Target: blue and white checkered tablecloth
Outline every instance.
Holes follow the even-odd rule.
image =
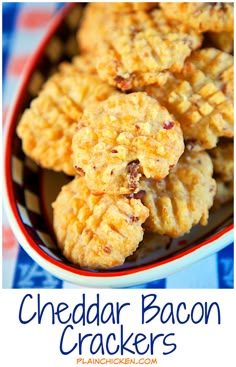
[[[47,26],[51,18],[63,5],[63,3],[49,3],[45,2],[39,3],[6,3],[2,2],[3,32],[2,36],[3,96],[2,106],[3,120],[3,130],[4,128],[4,123],[7,112],[14,102],[15,95],[19,84],[19,78],[25,63],[35,49],[47,30]],[[3,288],[76,288],[77,286],[61,281],[43,269],[29,257],[17,242],[10,228],[5,214],[3,212],[3,240],[2,273]],[[164,279],[145,284],[138,288],[179,288],[183,289],[188,288],[233,288],[234,284],[233,261],[233,243],[219,252],[212,255]]]

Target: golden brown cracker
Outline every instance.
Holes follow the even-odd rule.
[[[90,16],[86,17],[79,32],[80,43],[83,50],[90,51],[94,60],[99,76],[110,84],[118,87],[123,90],[130,90],[135,87],[157,83],[162,86],[165,82],[169,71],[180,71],[183,66],[185,58],[195,49],[201,46],[202,38],[200,34],[186,27],[179,22],[167,21],[161,10],[157,9],[150,11],[138,11],[129,13],[119,14],[105,10],[104,14],[99,13],[97,6],[95,12],[89,11]],[[90,28],[90,32],[85,30]],[[106,22],[103,21],[105,16]]]
[[[184,148],[182,132],[178,122],[174,120],[165,108],[160,106],[156,100],[148,96],[143,92],[124,94],[120,93],[110,97],[106,101],[91,105],[85,110],[79,122],[72,143],[74,158],[74,165],[78,173],[84,172],[87,183],[90,189],[95,193],[123,194],[138,191],[139,183],[143,176],[161,179],[167,175],[170,167],[174,166],[183,152]]]
[[[183,70],[179,73],[173,73],[169,78],[166,84],[161,88],[156,85],[149,86],[145,89],[148,94],[156,99],[170,111],[180,123],[182,128],[187,147],[194,150],[209,149],[215,147],[220,137],[232,137],[234,132],[233,79],[233,56],[213,48],[197,50],[186,60]]]
[[[57,171],[62,171],[70,175],[75,175],[75,171],[73,167],[71,143],[77,123],[85,107],[92,102],[104,100],[110,95],[116,92],[114,88],[101,81],[99,77],[94,72],[94,70],[87,60],[86,56],[80,56],[74,59],[73,63],[62,63],[59,71],[48,80],[37,97],[31,103],[30,107],[26,109],[21,118],[17,127],[17,133],[22,140],[23,149],[25,153],[37,162],[40,166]]]
[[[159,4],[168,19],[180,21],[184,24],[200,32],[212,31],[215,32],[220,32],[224,31],[229,32],[233,31],[234,25],[234,6],[233,2],[228,3],[220,2],[172,2],[174,3],[166,2],[160,2]]]
[[[76,176],[69,184],[64,186],[53,204],[53,209],[54,229],[58,242],[58,244],[66,258],[73,263],[85,268],[100,269],[111,268],[115,266],[122,265],[126,258],[134,252],[143,238],[143,230],[142,226],[148,215],[148,209],[143,205],[139,199],[130,199],[124,196],[94,195],[89,190],[83,177]]]
[[[186,151],[182,156],[176,166],[165,179],[160,181],[150,180],[144,180],[142,187],[145,193],[142,200],[144,204],[149,210],[150,214],[145,224],[145,228],[155,233],[172,237],[179,237],[189,232],[194,225],[199,224],[206,225],[208,220],[209,209],[213,204],[216,188],[215,180],[212,178],[213,168],[211,160],[209,156],[206,152],[190,152]]]

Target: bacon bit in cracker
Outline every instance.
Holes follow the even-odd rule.
[[[130,187],[134,189],[138,186],[137,185],[136,180],[138,176],[139,164],[140,163],[139,160],[135,160],[131,162],[128,165],[129,184],[129,188]]]
[[[137,216],[133,216],[133,215],[129,217],[129,219],[131,223],[139,221],[139,217]]]
[[[106,245],[103,249],[105,253],[110,254],[111,252],[111,248],[107,246]]]
[[[224,3],[222,2],[208,2],[207,4],[214,7],[214,6],[218,5],[220,7],[218,8],[223,8],[224,7]]]
[[[192,140],[188,140],[187,142],[186,140],[186,147],[189,151],[193,151],[196,145],[196,141]]]
[[[144,195],[145,197],[146,191],[144,190],[140,190],[140,191],[136,193],[132,193],[127,196],[128,199],[143,199]]]
[[[128,90],[130,90],[132,87],[132,76],[131,74],[129,78],[124,78],[121,76],[117,75],[114,79],[114,80],[116,83],[118,88],[119,88],[125,91]]]
[[[85,174],[84,170],[81,168],[75,165],[74,167],[77,173],[81,175],[82,176],[86,175]]]
[[[213,192],[215,190],[215,186],[211,186],[209,190],[209,192]]]
[[[168,130],[173,128],[175,124],[174,123],[173,121],[165,121],[163,125],[164,129]]]

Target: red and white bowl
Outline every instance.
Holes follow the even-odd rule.
[[[59,60],[57,59],[56,64],[49,60],[45,52],[46,48],[55,36],[66,46],[67,41],[64,37],[75,37],[75,29],[68,28],[68,15],[73,9],[71,5],[65,7],[53,20],[46,36],[31,59],[25,70],[17,97],[9,114],[4,137],[4,199],[6,212],[13,231],[20,244],[25,250],[39,265],[59,278],[86,287],[125,287],[143,284],[154,280],[161,279],[209,255],[222,249],[233,241],[233,207],[231,203],[210,214],[208,227],[195,226],[190,233],[181,238],[173,240],[158,236],[146,236],[141,250],[126,261],[124,265],[110,270],[98,271],[80,268],[67,261],[62,255],[56,244],[52,228],[52,215],[51,204],[55,199],[62,185],[72,179],[62,174],[42,169],[23,153],[20,140],[16,134],[16,126],[23,110],[27,107],[34,96],[30,92],[29,86],[35,74],[39,72],[45,81],[60,61],[72,57],[63,50]]]

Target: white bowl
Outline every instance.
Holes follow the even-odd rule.
[[[83,269],[70,263],[63,257],[56,244],[52,228],[52,217],[51,204],[56,197],[62,185],[70,179],[66,175],[42,169],[34,162],[24,155],[21,146],[21,142],[16,133],[16,127],[20,114],[29,103],[33,96],[29,92],[28,87],[34,75],[39,72],[46,80],[51,69],[56,66],[51,64],[45,54],[45,49],[48,43],[54,37],[65,37],[65,19],[72,8],[71,4],[65,7],[53,20],[46,36],[31,59],[25,70],[17,97],[10,112],[6,127],[4,141],[4,200],[6,212],[13,231],[20,244],[31,257],[41,266],[59,278],[85,287],[125,287],[143,284],[154,280],[161,279],[219,250],[233,242],[233,207],[231,203],[210,214],[208,227],[195,226],[190,233],[181,238],[172,240],[159,236],[146,236],[144,242],[144,249],[130,258],[124,265],[109,270],[99,271]],[[60,60],[66,58],[64,52]],[[67,37],[71,36],[67,30]],[[63,39],[63,45],[67,41]]]

